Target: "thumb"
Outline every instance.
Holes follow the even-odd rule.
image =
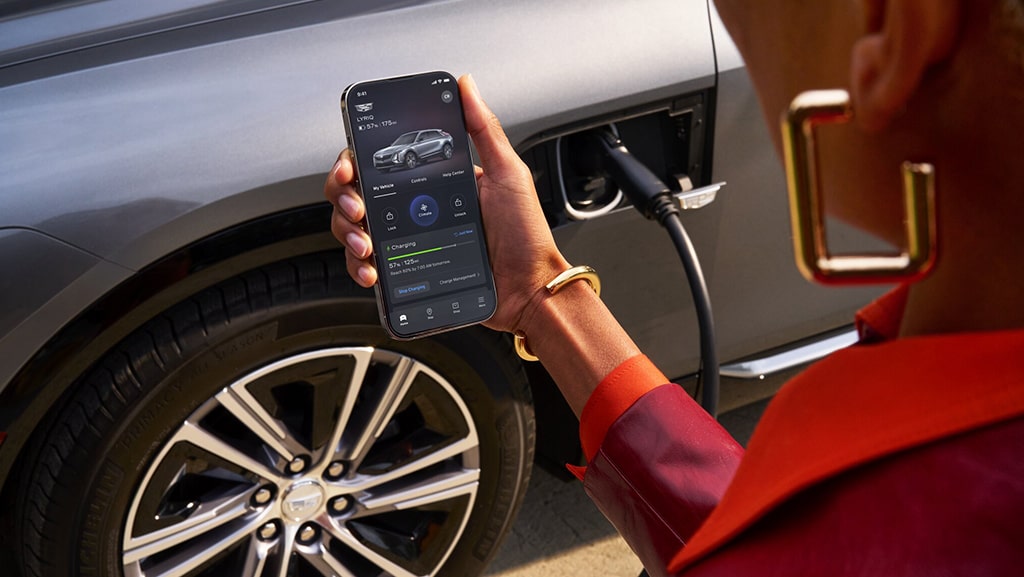
[[[500,174],[512,168],[510,161],[518,161],[518,157],[510,143],[498,119],[483,101],[476,84],[471,75],[464,75],[458,79],[463,105],[467,129],[480,156],[480,162],[485,173]]]

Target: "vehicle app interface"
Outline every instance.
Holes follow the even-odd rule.
[[[366,203],[368,231],[374,244],[381,294],[390,328],[401,337],[489,319],[496,303],[481,225],[476,183],[456,80],[445,72],[356,84],[348,90],[345,100],[349,134],[356,153],[361,191]]]

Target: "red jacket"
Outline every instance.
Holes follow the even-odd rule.
[[[1024,573],[1024,330],[942,335],[891,340],[899,323],[906,292],[898,291],[861,312],[861,329],[879,343],[856,345],[819,362],[784,387],[765,412],[746,453],[677,386],[669,384],[643,356],[627,362],[603,381],[583,412],[580,431],[590,463],[583,477],[586,491],[632,547],[652,575],[828,575],[1018,575]]]

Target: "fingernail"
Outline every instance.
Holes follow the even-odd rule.
[[[357,232],[351,232],[346,235],[346,242],[351,252],[360,258],[364,258],[368,250],[368,246],[365,240]]]
[[[474,94],[479,95],[479,90],[474,78],[471,73],[466,74],[467,86]]]
[[[358,219],[359,203],[350,196],[346,194],[342,194],[337,201],[341,209],[349,219],[354,221]]]
[[[335,162],[332,168],[330,173],[331,177],[337,184],[342,185],[347,184],[340,181],[338,174],[339,167],[342,162],[340,158]]]
[[[359,278],[364,284],[368,285],[373,282],[373,274],[371,269],[368,265],[364,265],[359,267],[357,274]]]

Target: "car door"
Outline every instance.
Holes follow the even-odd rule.
[[[428,130],[420,133],[417,138],[417,142],[415,146],[418,155],[422,158],[429,158],[434,156],[439,152],[440,144],[436,137],[436,131]]]

